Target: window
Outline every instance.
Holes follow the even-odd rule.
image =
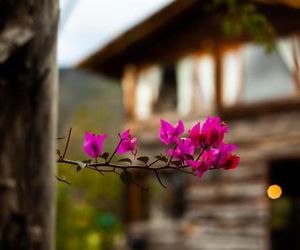
[[[252,45],[248,45],[243,49],[244,65],[244,102],[249,103],[259,101],[269,100],[284,97],[289,97],[293,96],[294,92],[293,78],[291,72],[286,65],[278,51],[272,51],[270,54],[266,53],[263,47]]]
[[[176,80],[176,76],[175,65],[173,64],[170,64],[163,66],[162,73],[162,77],[160,86],[159,91],[158,98],[155,103],[154,108],[154,112],[158,112],[158,113],[170,111],[175,111],[177,106],[177,95]]]
[[[274,199],[270,199],[271,207],[271,250],[299,250],[300,248],[299,234],[300,230],[300,186],[299,182],[300,168],[300,159],[287,159],[285,160],[275,161],[271,163],[270,174],[270,185],[275,184],[282,190],[282,195],[273,196]]]

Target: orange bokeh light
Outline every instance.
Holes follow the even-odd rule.
[[[278,185],[275,184],[271,185],[268,187],[267,194],[270,199],[277,199],[281,197],[282,193],[282,188]]]

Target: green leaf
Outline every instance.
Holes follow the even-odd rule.
[[[122,172],[120,176],[121,181],[126,185],[130,185],[132,183],[133,179],[133,177],[131,173],[125,170],[125,171]]]
[[[109,155],[109,154],[110,153],[107,152],[103,153],[100,157],[106,160],[108,159]]]
[[[148,160],[149,162],[149,157],[145,156],[140,156],[142,157],[138,157],[137,160],[138,160],[146,164],[147,164]]]
[[[81,161],[75,161],[77,165],[77,170],[76,168],[77,172],[78,172],[87,166],[87,164]]]
[[[128,158],[124,158],[117,161],[120,162],[126,162],[132,164],[132,160]]]

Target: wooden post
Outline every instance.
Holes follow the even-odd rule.
[[[136,96],[137,73],[137,70],[135,66],[131,65],[127,65],[124,70],[124,73],[122,79],[123,100],[124,108],[125,106],[125,111],[127,118],[131,119],[135,118],[135,114]]]
[[[300,48],[299,51],[299,52],[297,51],[298,47],[299,48],[300,44],[299,46],[300,42],[300,35],[298,36],[296,36],[292,42],[292,53],[293,67],[292,71],[294,82],[295,87],[297,95],[299,95],[300,93],[300,69],[299,60],[300,62],[298,55],[300,52]]]
[[[197,115],[201,113],[201,107],[203,112],[203,107],[200,106],[203,105],[203,100],[201,100],[201,96],[200,81],[197,71],[198,71],[198,63],[200,56],[201,55],[195,55],[193,58],[193,73],[192,71],[193,76],[192,93],[193,93],[192,102],[192,112]]]
[[[55,151],[57,92],[56,41],[59,8],[57,0],[11,0],[9,1],[0,1],[0,110],[0,129],[1,133],[0,148],[0,249],[11,250],[54,250],[55,202]]]
[[[220,47],[217,43],[214,48],[215,69],[215,110],[218,114],[222,109],[223,105],[222,95],[223,93],[222,84],[222,76],[223,72],[222,67],[222,61],[223,57],[222,56],[222,52]]]

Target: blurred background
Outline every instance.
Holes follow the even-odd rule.
[[[85,159],[82,146],[84,132],[107,133],[109,138],[105,141],[105,150],[112,151],[118,142],[117,133],[126,128],[132,128],[133,134],[138,135],[141,154],[156,155],[164,150],[158,141],[159,118],[163,118],[174,123],[182,118],[189,129],[196,121],[203,121],[206,116],[220,115],[230,128],[228,142],[238,144],[241,166],[235,171],[211,172],[201,179],[189,178],[182,174],[166,172],[162,177],[168,188],[162,188],[152,176],[136,174],[143,184],[151,187],[148,192],[134,185],[125,186],[116,175],[100,175],[84,170],[78,173],[68,166],[61,165],[58,169],[59,176],[64,176],[72,185],[58,183],[57,238],[57,249],[85,249],[89,250],[130,249],[177,250],[181,249],[226,250],[300,250],[300,189],[297,178],[300,169],[300,2],[287,0],[275,1],[251,1],[217,0],[213,1],[131,0],[114,1],[102,0],[61,0],[61,16],[58,40],[58,55],[60,96],[59,111],[59,136],[66,136],[69,128],[73,128],[68,158]],[[64,141],[60,140],[58,145],[63,148]]]

